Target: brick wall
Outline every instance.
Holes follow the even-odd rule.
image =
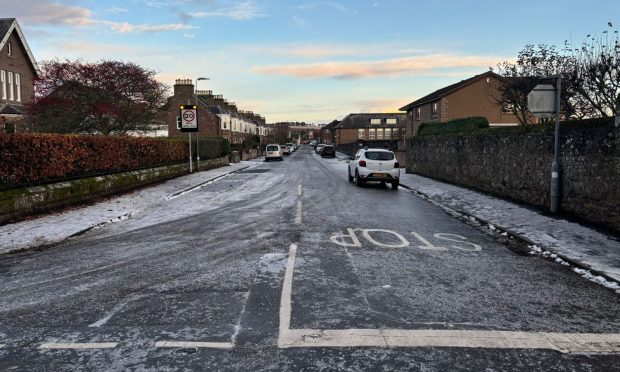
[[[177,118],[179,115],[179,105],[195,104],[193,85],[187,84],[176,84],[174,87],[174,95],[168,99],[167,108],[163,116],[164,120],[168,127],[168,137],[188,137],[188,134],[177,129]],[[219,128],[219,118],[203,106],[199,105],[197,109],[198,123],[199,130],[197,135],[209,137],[221,136]]]
[[[21,74],[21,104],[27,103],[33,99],[34,95],[34,89],[33,85],[34,73],[31,66],[29,58],[22,46],[16,33],[14,30],[9,37],[4,47],[0,52],[0,69],[10,72]],[[12,45],[12,55],[9,57],[7,50],[9,41]],[[15,96],[14,101],[2,100],[0,96],[0,102],[7,102],[18,103]],[[8,89],[8,75],[7,77],[7,91]],[[6,97],[9,98],[8,92]]]
[[[547,210],[549,205],[550,173],[553,151],[553,131],[539,132],[466,136],[438,136],[416,137],[409,142],[407,148],[407,172],[414,173],[446,181],[529,204]],[[620,128],[611,123],[607,126],[585,129],[563,130],[561,138],[562,186],[561,211],[620,232]]]

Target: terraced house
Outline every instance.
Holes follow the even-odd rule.
[[[34,80],[40,73],[37,63],[28,45],[25,37],[16,19],[12,18],[0,18],[0,132],[10,132],[21,131],[22,118],[25,110],[24,105],[34,99]]]

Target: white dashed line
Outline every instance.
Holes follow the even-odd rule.
[[[299,224],[298,225],[302,223],[302,202],[300,201],[297,202],[297,207],[295,220],[295,224]]]
[[[159,341],[155,343],[155,347],[160,348],[202,348],[225,349],[230,349],[233,347],[233,343],[229,342],[200,342],[178,341]]]
[[[298,196],[301,196],[302,194],[302,185],[298,185]]]
[[[297,250],[297,244],[291,244],[284,278],[280,308],[280,322],[278,344],[279,348],[308,347],[457,347],[480,348],[515,349],[546,349],[555,350],[566,353],[620,353],[620,334],[570,333],[501,331],[439,330],[360,329],[325,330],[317,329],[290,329],[291,319],[291,302],[293,274]]]
[[[119,344],[116,342],[107,342],[103,343],[45,343],[40,346],[39,349],[110,349],[114,348]]]

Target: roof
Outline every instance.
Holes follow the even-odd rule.
[[[339,129],[353,128],[390,127],[397,127],[401,128],[405,127],[405,123],[406,115],[402,113],[357,113],[348,115],[335,127]],[[384,119],[393,118],[397,119],[397,124],[386,124],[384,120],[379,125],[375,124],[370,125],[370,119]]]
[[[470,78],[463,80],[459,82],[445,87],[435,91],[419,99],[404,106],[399,109],[401,111],[407,111],[412,108],[418,106],[425,104],[429,102],[437,100],[453,92],[463,88],[468,85],[488,76],[499,77],[499,76],[491,71],[489,71],[482,74],[476,75]]]
[[[335,128],[340,122],[341,121],[335,120],[324,126],[319,130],[331,130]]]
[[[29,47],[25,37],[20,27],[15,18],[0,18],[0,50],[4,48],[5,45],[14,30],[17,34],[18,38],[19,38],[32,66],[36,76],[40,76],[41,72],[37,63]]]

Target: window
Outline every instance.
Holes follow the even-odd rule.
[[[21,102],[21,75],[18,73],[16,73],[15,76],[16,94],[16,101]]]
[[[385,139],[391,139],[392,128],[385,128]]]
[[[2,90],[1,94],[2,99],[5,100],[7,99],[7,95],[6,76],[6,71],[4,70],[0,70],[0,81],[2,86],[1,89]]]
[[[381,119],[379,118],[374,118],[370,119],[370,124],[373,125],[380,125],[381,123]]]
[[[392,152],[382,151],[381,152],[377,151],[368,151],[365,153],[365,157],[370,160],[386,161],[395,159],[394,158],[394,154]]]
[[[382,128],[377,128],[376,131],[377,131],[376,136],[377,139],[384,139],[384,129]]]
[[[415,109],[415,120],[418,121],[421,119],[421,108],[419,107]]]
[[[365,139],[365,129],[358,129],[358,139]]]
[[[438,115],[438,102],[433,102],[431,106],[431,116],[432,118],[436,118]]]
[[[368,131],[369,135],[369,139],[372,140],[376,139],[375,138],[375,129],[369,129]]]
[[[9,42],[7,44],[7,54],[10,56],[12,56],[12,44],[13,43]]]
[[[8,72],[8,96],[9,96],[8,100],[13,101],[14,99],[13,77],[13,73],[12,72]]]
[[[396,125],[397,123],[397,119],[395,118],[387,118],[386,120],[386,124],[391,125]]]

